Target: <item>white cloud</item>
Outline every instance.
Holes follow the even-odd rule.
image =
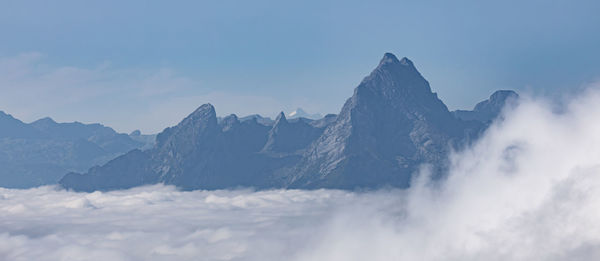
[[[442,182],[428,182],[425,171],[409,191],[383,191],[360,193],[325,190],[310,191],[280,190],[258,192],[246,191],[205,191],[181,192],[169,187],[155,186],[105,193],[72,193],[47,187],[25,190],[0,189],[0,260],[332,260],[432,260],[596,260],[600,258],[600,218],[600,120],[600,92],[591,90],[571,101],[561,113],[557,113],[544,101],[529,99],[507,114],[506,121],[495,123],[477,144],[452,156],[453,165],[447,179]]]

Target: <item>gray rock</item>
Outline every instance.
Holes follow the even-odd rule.
[[[422,163],[432,164],[438,170],[442,170],[446,163],[445,157],[451,145],[463,142],[468,134],[478,132],[478,126],[472,126],[454,118],[436,94],[431,92],[429,84],[416,69],[411,61],[406,58],[399,60],[392,54],[387,53],[373,72],[360,83],[351,98],[347,100],[335,122],[328,127],[317,141],[311,145],[295,172],[290,177],[290,188],[340,188],[344,189],[367,188],[386,186],[405,187],[409,186],[411,175]]]
[[[86,191],[119,189],[148,184],[162,183],[175,185],[183,189],[217,189],[241,187],[253,187],[258,189],[277,188],[334,188],[341,189],[374,188],[389,186],[405,188],[410,185],[412,174],[423,164],[430,164],[435,175],[439,177],[447,166],[447,154],[451,148],[465,145],[476,138],[486,125],[478,121],[464,121],[455,117],[431,89],[428,83],[406,57],[400,60],[387,52],[374,71],[355,88],[353,96],[346,101],[339,115],[329,115],[317,120],[303,118],[287,119],[282,112],[275,121],[255,115],[242,118],[232,115],[217,120],[214,107],[209,104],[203,105],[175,126],[166,129],[156,136],[156,144],[152,149],[144,151],[134,150],[109,162],[103,166],[90,169],[86,174],[69,173],[60,182],[65,188]],[[481,112],[496,107],[495,101],[481,107]]]

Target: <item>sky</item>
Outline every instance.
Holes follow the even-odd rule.
[[[600,260],[600,209],[597,204],[600,193],[600,122],[596,119],[600,112],[600,86],[594,86],[573,98],[565,99],[565,109],[558,113],[548,99],[526,96],[513,108],[507,108],[501,118],[493,123],[480,139],[461,150],[452,152],[447,176],[432,181],[426,167],[417,173],[410,188],[404,190],[354,191],[326,190],[269,190],[265,191],[241,190],[181,191],[171,186],[157,185],[108,192],[78,193],[50,186],[27,189],[0,189],[0,260],[22,261],[35,260],[129,261],[206,260],[259,261],[272,260],[311,261],[317,260],[340,261],[379,261],[402,260],[443,261],[531,261],[579,261]]]
[[[212,103],[221,117],[233,113],[241,116],[256,113],[272,117],[280,111],[290,112],[300,106],[310,113],[338,113],[345,100],[352,95],[353,88],[375,67],[385,52],[410,58],[450,109],[469,109],[498,89],[512,89],[522,93],[553,96],[568,94],[598,80],[600,76],[600,34],[596,33],[600,25],[600,1],[541,1],[327,1],[232,1],[17,1],[0,1],[0,109],[26,122],[49,116],[58,121],[100,122],[124,133],[139,129],[146,133],[156,133],[178,122],[202,103]]]

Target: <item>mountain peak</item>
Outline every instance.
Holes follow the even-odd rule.
[[[512,97],[514,98],[518,98],[519,96],[515,91],[509,90],[497,90],[499,91],[495,91],[490,97],[489,100],[492,101],[500,100],[503,102],[507,99]]]
[[[406,57],[403,57],[399,62],[400,64],[405,66],[414,67],[414,65],[412,61]]]
[[[287,123],[287,120],[285,115],[283,111],[279,113],[275,121],[275,124],[273,125],[278,125],[282,123]]]
[[[212,104],[206,103],[197,108],[195,111],[190,114],[180,122],[177,126],[187,126],[194,125],[198,124],[202,122],[206,124],[214,125],[218,122],[215,109]]]
[[[215,112],[215,109],[213,105],[209,103],[206,103],[197,108],[192,114],[201,113],[206,113]]]
[[[394,54],[390,53],[385,53],[383,57],[380,61],[379,66],[380,67],[384,65],[393,65],[391,64],[410,67],[414,67],[414,65],[412,61],[406,57],[401,58],[403,59],[398,60],[398,59]]]
[[[395,64],[400,62],[394,54],[390,53],[385,53],[379,64],[381,67],[381,65],[390,64]]]
[[[368,76],[364,78],[360,85],[355,90],[355,96],[365,97],[374,94],[387,99],[395,100],[395,103],[402,104],[406,102],[413,103],[420,101],[431,102],[432,100],[438,100],[436,95],[432,92],[429,84],[416,68],[411,60],[405,57],[399,60],[392,53],[386,53],[378,65]],[[432,102],[438,103],[437,101]]]
[[[511,103],[519,98],[519,95],[515,92],[511,90],[500,90],[493,93],[488,100],[479,103],[475,106],[474,111],[490,111],[499,112],[507,103]]]
[[[206,103],[197,108],[196,110],[189,115],[183,120],[204,119],[210,119],[214,118],[215,122],[216,120],[216,113],[215,109],[213,105],[209,103]]]

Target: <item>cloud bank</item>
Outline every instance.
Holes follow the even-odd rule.
[[[426,168],[418,175],[412,188],[405,191],[391,190],[359,193],[330,190],[303,191],[281,190],[255,192],[247,190],[183,192],[160,185],[106,193],[74,193],[47,187],[25,190],[0,189],[0,260],[7,260],[309,260],[431,260],[600,260],[600,120],[600,91],[590,90],[558,108],[543,100],[527,99],[515,108],[505,112],[503,120],[496,122],[475,145],[451,155],[452,166],[445,180],[433,182],[428,179]]]

